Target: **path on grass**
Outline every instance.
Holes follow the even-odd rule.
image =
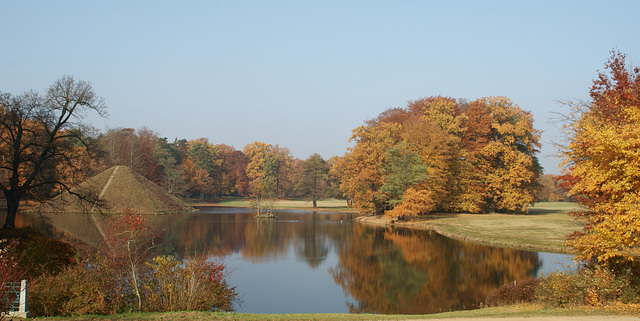
[[[640,317],[620,316],[558,316],[542,317],[537,316],[533,317],[495,317],[463,318],[453,318],[431,319],[412,319],[411,321],[484,321],[531,321],[535,320],[550,321],[598,321],[602,320],[607,321],[636,321],[640,320]]]

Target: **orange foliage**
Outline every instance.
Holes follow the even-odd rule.
[[[341,182],[340,188],[356,208],[366,213],[381,213],[388,197],[379,190],[383,182],[383,168],[386,157],[386,151],[394,146],[399,140],[401,125],[393,123],[384,123],[377,127],[360,126],[354,130],[350,141],[356,142],[355,146],[348,148],[349,152],[340,160],[338,165]]]
[[[381,213],[385,211],[388,216],[402,218],[438,211],[479,213],[488,211],[523,212],[535,201],[542,170],[535,155],[538,151],[540,132],[534,129],[532,114],[522,110],[505,97],[491,97],[478,99],[471,103],[460,103],[453,98],[437,96],[410,101],[406,109],[395,108],[385,111],[377,118],[354,130],[352,138],[355,144],[333,170],[341,174],[341,190],[353,201],[353,205],[366,213]],[[412,151],[419,155],[429,177],[427,181],[414,186],[403,186],[403,199],[399,202],[380,189],[388,174],[383,169],[391,167],[389,163],[395,160],[386,157],[385,153],[400,145],[411,146]]]

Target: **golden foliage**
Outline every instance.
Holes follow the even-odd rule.
[[[437,211],[478,213],[492,211],[522,212],[536,200],[541,168],[535,155],[539,147],[540,132],[533,128],[533,117],[505,97],[491,97],[478,99],[474,102],[461,104],[452,98],[438,96],[411,101],[405,110],[386,111],[377,119],[355,129],[351,141],[356,143],[338,163],[334,171],[340,173],[341,189],[357,208],[366,213],[383,213],[393,218],[404,218]],[[396,185],[392,194],[381,187],[391,174],[383,170],[398,161],[386,156],[387,151],[402,145],[411,147],[411,152],[418,155],[429,178],[426,182],[403,183],[400,193]],[[402,200],[396,199],[402,193]]]
[[[399,137],[402,126],[395,123],[384,123],[375,127],[361,126],[355,129],[350,140],[356,142],[355,146],[348,148],[348,153],[342,158],[337,166],[340,168],[341,182],[340,188],[351,201],[355,207],[366,213],[380,213],[388,197],[379,191],[383,181],[383,169],[386,158],[386,151],[393,147],[399,141]]]
[[[574,178],[570,193],[576,196],[587,209],[582,215],[588,223],[585,232],[574,235],[569,242],[578,252],[581,259],[609,264],[628,262],[638,262],[640,254],[640,72],[637,67],[633,72],[626,69],[624,54],[614,52],[606,65],[609,74],[600,73],[590,92],[592,99],[591,103],[572,106],[574,119],[566,127],[571,139],[564,155],[568,173]]]

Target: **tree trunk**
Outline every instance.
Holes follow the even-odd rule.
[[[3,224],[3,229],[13,229],[15,226],[15,219],[18,209],[20,198],[20,196],[13,193],[6,193],[7,209],[7,214],[4,225]]]
[[[316,209],[317,207],[317,203],[316,199],[313,199],[313,208]]]

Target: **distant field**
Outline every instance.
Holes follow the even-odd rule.
[[[345,200],[331,199],[317,201],[318,208],[315,210],[328,211],[352,212],[355,210],[347,207],[347,203]],[[297,209],[314,211],[312,201],[306,200],[279,200],[274,205],[275,208],[280,209]],[[250,200],[243,198],[227,198],[212,202],[212,205],[240,207],[250,207]],[[206,203],[192,203],[192,205],[206,205]]]

